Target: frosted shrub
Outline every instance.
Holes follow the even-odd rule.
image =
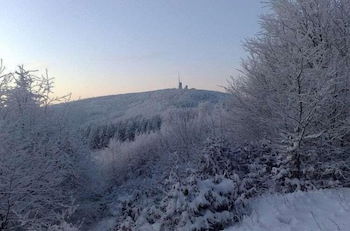
[[[239,184],[239,197],[243,200],[248,199],[264,192],[270,187],[274,185],[271,179],[271,171],[276,162],[275,157],[271,150],[268,146],[259,144],[251,145],[247,144],[238,148],[235,148],[222,137],[215,137],[208,139],[205,145],[201,159],[201,163],[199,167],[200,175],[203,177],[213,177],[217,175],[223,175],[228,178],[233,180]]]
[[[307,155],[303,155],[301,159],[302,162],[300,166],[300,170],[296,170],[292,159],[288,158],[279,158],[273,171],[272,177],[276,185],[276,191],[283,192],[291,192],[299,190],[306,191],[326,188],[343,187],[348,187],[350,184],[350,158],[343,153],[330,153],[321,149],[317,152],[309,151]],[[300,171],[302,176],[298,179],[293,177],[295,175],[295,171]],[[319,159],[320,155],[322,155],[323,159]]]
[[[72,215],[76,210],[77,206],[73,206],[71,207],[58,216],[59,218],[57,222],[55,222],[59,224],[50,225],[47,230],[50,231],[78,231],[80,230],[78,226],[67,222],[67,221]]]
[[[205,146],[201,158],[200,169],[201,175],[206,176],[225,175],[223,176],[229,177],[235,174],[236,168],[234,161],[235,156],[230,146],[227,141],[223,138],[217,137],[212,138],[208,138],[206,142],[205,141]]]
[[[184,154],[190,156],[192,152],[196,151],[201,143],[212,133],[215,131],[215,127],[213,125],[212,117],[210,109],[204,106],[197,108],[176,109],[168,110],[162,117],[163,121],[161,131],[163,141],[171,152],[176,152]]]
[[[101,167],[109,179],[114,180],[124,180],[129,177],[142,175],[146,170],[148,161],[154,160],[159,154],[161,146],[159,134],[155,133],[151,133],[149,134],[145,134],[138,136],[136,136],[134,141],[130,142],[122,142],[118,140],[111,140],[109,147],[101,151],[97,152],[96,158]],[[134,169],[135,171],[130,172],[129,169]]]
[[[238,186],[233,180],[220,176],[204,180],[200,180],[193,176],[191,176],[181,182],[174,183],[161,201],[157,204],[144,209],[138,207],[129,210],[130,214],[117,228],[117,230],[190,230],[196,231],[203,230],[221,230],[234,222],[238,222],[246,210],[242,201],[237,201]]]
[[[68,223],[64,221],[62,224],[58,225],[56,225],[49,227],[48,231],[79,231],[79,228],[76,227],[71,224]]]

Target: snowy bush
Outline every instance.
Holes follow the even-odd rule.
[[[230,144],[223,138],[215,137],[213,138],[208,138],[206,142],[205,141],[205,146],[201,157],[200,170],[202,176],[208,176],[223,175],[229,177],[235,174],[238,166],[235,166],[234,159],[236,157],[233,152]]]
[[[242,216],[250,212],[246,204],[246,200],[267,189],[258,189],[265,183],[259,182],[264,180],[261,169],[254,167],[254,159],[246,159],[250,156],[239,151],[233,151],[232,147],[222,138],[210,138],[206,143],[202,154],[197,154],[201,161],[195,167],[199,169],[186,170],[182,166],[181,158],[173,161],[174,166],[168,178],[162,182],[164,182],[160,192],[154,197],[145,196],[145,192],[141,193],[124,203],[123,214],[118,220],[116,230],[222,230],[227,226],[239,221]],[[261,150],[257,149],[260,151],[244,153],[253,153],[257,156],[261,154]],[[147,199],[153,202],[144,204]]]
[[[324,153],[315,152],[309,153],[301,158],[300,170],[296,170],[292,160],[287,157],[283,158],[279,157],[276,163],[276,167],[274,168],[272,177],[274,180],[276,186],[275,190],[281,192],[293,192],[299,190],[306,191],[326,188],[343,187],[348,187],[350,184],[350,158],[343,153],[328,153],[324,150],[319,150]],[[295,171],[300,171],[300,178],[292,177],[295,175]],[[323,158],[319,158],[321,154]]]
[[[56,223],[58,224],[51,225],[46,229],[49,231],[77,231],[79,230],[79,226],[78,225],[74,225],[70,223],[67,222],[67,221],[72,215],[75,211],[76,210],[76,206],[73,206],[68,209],[64,211],[63,212],[63,213],[59,215],[59,219]]]
[[[191,152],[195,152],[204,141],[208,137],[216,131],[216,128],[213,115],[215,109],[208,106],[210,105],[201,104],[198,108],[194,108],[176,109],[166,111],[162,117],[163,121],[161,132],[163,139],[164,144],[166,144],[170,151],[184,154],[188,156]]]
[[[64,221],[62,224],[58,225],[54,225],[48,228],[48,231],[79,231],[79,228],[76,227],[71,224],[68,223]]]
[[[71,197],[75,196],[80,182],[84,184],[83,164],[87,158],[88,151],[71,130],[62,114],[55,113],[49,106],[53,99],[50,95],[52,90],[52,79],[46,75],[39,77],[19,66],[17,72],[9,74],[10,77],[1,83],[3,91],[5,84],[7,89],[1,93],[2,102],[1,106],[0,149],[0,228],[7,230],[29,229],[36,230],[43,230],[62,221],[61,214],[68,210],[73,206]]]
[[[219,137],[209,138],[205,144],[199,168],[200,173],[202,177],[207,176],[223,175],[228,178],[232,179],[239,183],[239,194],[241,199],[245,200],[261,194],[267,191],[273,191],[275,184],[273,177],[272,169],[277,166],[276,163],[276,155],[268,145],[260,143],[250,144],[246,144],[239,147],[233,147],[234,145],[230,144],[225,138]]]
[[[148,162],[155,159],[159,155],[161,148],[160,137],[158,133],[152,133],[148,134],[144,134],[136,137],[134,141],[126,142],[122,142],[118,140],[111,140],[109,147],[100,151],[96,153],[96,158],[99,165],[106,176],[108,180],[109,179],[113,182],[126,180],[130,177],[133,177],[142,175],[146,176],[147,167]],[[135,171],[130,172],[130,169],[134,169]]]
[[[160,130],[152,133],[147,134],[136,135],[132,141],[123,141],[119,139],[112,139],[107,148],[96,152],[96,158],[101,167],[108,178],[119,181],[141,176],[146,177],[150,174],[150,168],[154,169],[153,163],[168,173],[174,160],[185,164],[183,165],[191,165],[198,162],[199,158],[198,149],[201,149],[204,141],[215,129],[215,125],[213,128],[213,119],[211,110],[215,110],[207,105],[203,105],[199,108],[183,109],[173,109],[166,112],[162,117],[162,126]],[[136,171],[129,171],[132,167]],[[153,162],[157,159],[157,163]]]
[[[116,228],[116,230],[200,230],[221,230],[234,222],[238,222],[246,210],[243,202],[237,200],[238,186],[234,181],[223,176],[217,176],[213,178],[202,180],[190,175],[187,179],[176,182],[170,187],[163,198],[160,202],[146,208],[130,206],[128,210],[128,216]]]

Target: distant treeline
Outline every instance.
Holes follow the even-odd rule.
[[[139,116],[121,121],[113,124],[99,125],[91,125],[84,131],[84,135],[87,139],[87,141],[91,149],[100,149],[104,148],[108,146],[110,140],[113,138],[123,142],[126,141],[133,141],[137,135],[154,132],[161,129],[161,117],[158,115],[147,119],[143,117]]]

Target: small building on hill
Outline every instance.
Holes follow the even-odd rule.
[[[185,87],[183,87],[183,83],[179,80],[178,85],[178,89],[182,90],[183,89],[188,90],[188,85],[185,85]]]

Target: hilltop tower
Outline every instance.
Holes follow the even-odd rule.
[[[183,83],[179,81],[178,85],[178,89],[183,89],[182,84]]]
[[[183,89],[182,83],[180,78],[180,74],[178,72],[178,89]]]

